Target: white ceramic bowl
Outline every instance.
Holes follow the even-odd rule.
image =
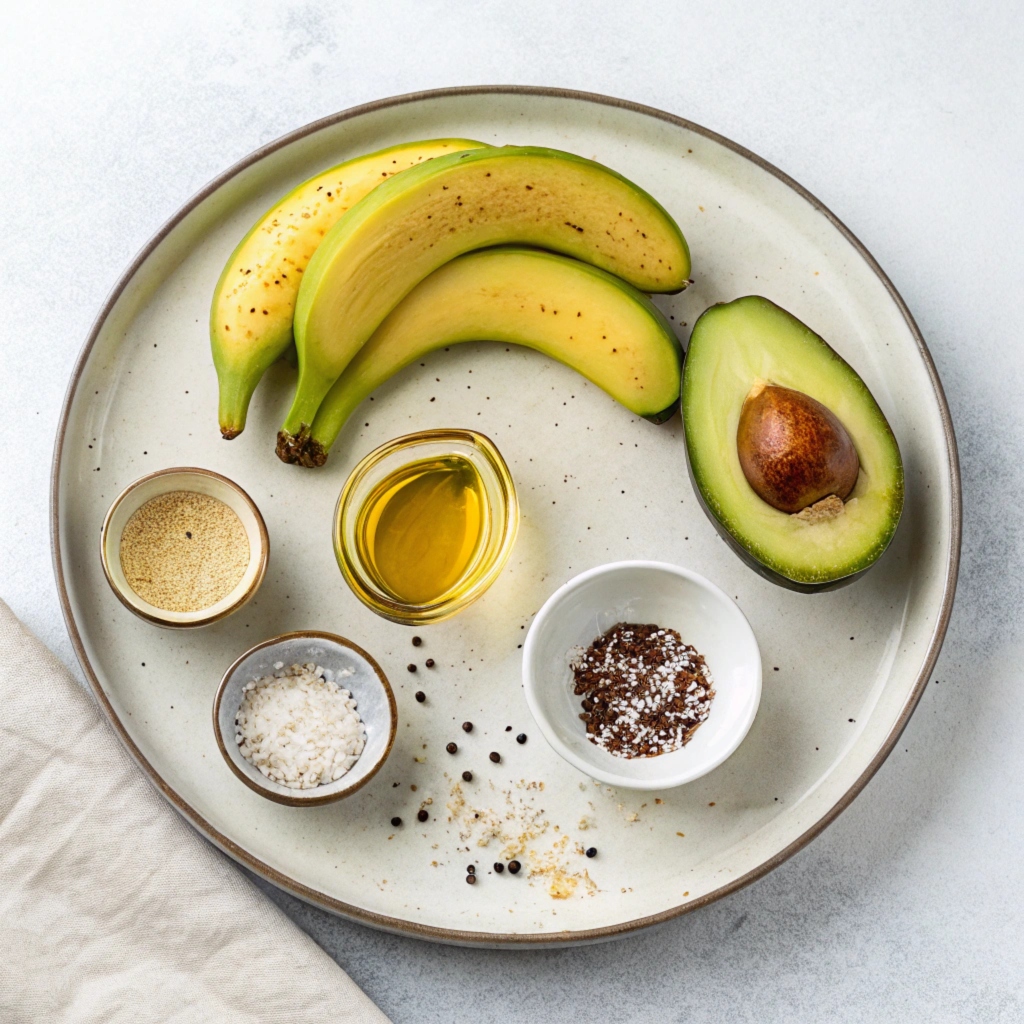
[[[590,777],[614,786],[650,790],[674,788],[703,776],[725,761],[740,746],[758,710],[762,681],[760,652],[751,627],[737,605],[712,583],[696,573],[670,564],[647,561],[625,561],[599,566],[576,577],[557,590],[537,614],[524,643],[523,682],[528,705],[547,741],[564,759]],[[683,749],[649,758],[627,758],[614,755],[589,740],[580,717],[582,700],[573,693],[571,663],[574,655],[619,622],[652,623],[675,630],[706,659],[716,693],[709,715]]]
[[[339,800],[358,790],[376,774],[390,753],[397,731],[397,706],[391,687],[382,669],[371,656],[347,639],[329,633],[302,631],[283,635],[261,643],[243,654],[225,673],[214,700],[213,724],[219,748],[227,764],[238,778],[252,789],[273,801],[294,806],[314,806]],[[365,726],[366,740],[363,751],[348,772],[335,781],[306,790],[292,789],[269,779],[243,757],[236,741],[235,717],[241,702],[243,686],[254,679],[274,674],[276,663],[287,665],[314,663],[337,674],[348,668],[353,672],[337,682],[356,699],[356,709]]]

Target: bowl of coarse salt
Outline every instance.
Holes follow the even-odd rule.
[[[213,704],[213,723],[218,746],[228,766],[243,783],[269,800],[293,806],[315,806],[339,800],[361,788],[376,774],[390,753],[397,731],[397,705],[385,673],[370,655],[351,641],[331,633],[304,631],[281,635],[251,648],[233,663],[222,679]]]

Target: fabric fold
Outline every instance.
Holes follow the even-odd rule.
[[[4,780],[0,790],[0,1019],[9,1024],[120,1022],[174,1024],[205,1022],[306,1022],[325,1019],[340,1024],[387,1024],[387,1018],[324,952],[164,801],[113,735],[93,702],[63,667],[0,600],[0,758]]]

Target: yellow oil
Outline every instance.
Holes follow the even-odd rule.
[[[360,509],[355,533],[359,557],[381,588],[396,601],[408,605],[428,605],[445,598],[453,598],[474,584],[477,556],[485,530],[488,512],[483,482],[476,467],[466,458],[452,454],[413,462],[401,467],[378,483]]]

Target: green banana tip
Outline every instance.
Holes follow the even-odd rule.
[[[246,424],[246,409],[226,408],[222,401],[218,417],[218,424],[223,439],[232,440],[242,433]]]

